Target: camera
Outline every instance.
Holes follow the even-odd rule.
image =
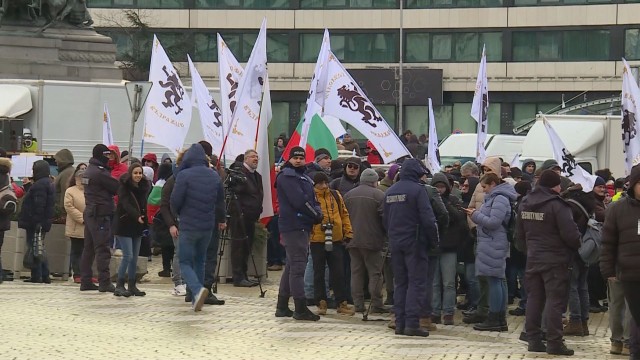
[[[333,242],[332,237],[333,239],[333,233],[332,228],[333,230],[333,224],[329,223],[325,224],[322,224],[322,230],[324,231],[325,239],[324,241],[325,245],[325,251],[332,251],[333,247]]]
[[[245,175],[241,170],[233,168],[228,168],[230,169],[225,169],[227,173],[227,176],[224,182],[225,187],[235,187],[239,185],[245,184],[247,181],[247,179]]]

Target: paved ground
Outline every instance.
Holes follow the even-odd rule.
[[[117,298],[110,294],[79,292],[78,286],[69,282],[55,281],[50,285],[6,282],[0,286],[0,359],[188,359],[207,357],[222,359],[458,359],[502,359],[559,358],[546,355],[534,355],[527,352],[525,344],[517,340],[523,325],[523,317],[508,317],[509,333],[482,333],[474,331],[467,325],[441,326],[427,338],[411,338],[394,335],[384,322],[363,322],[361,314],[350,317],[339,316],[333,311],[316,323],[300,322],[290,319],[278,319],[273,316],[280,272],[270,272],[265,298],[259,298],[258,288],[242,289],[220,284],[218,296],[228,301],[226,306],[206,306],[201,313],[194,313],[183,299],[169,295],[170,281],[156,277],[160,259],[155,258],[148,277],[151,281],[138,286],[148,294],[143,298]],[[568,339],[567,344],[576,350],[575,359],[625,359],[610,355],[606,314],[593,314],[590,323],[591,336]],[[456,324],[462,323],[457,313]]]

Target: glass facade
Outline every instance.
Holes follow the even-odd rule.
[[[640,60],[640,29],[627,29],[625,32],[625,48],[624,52],[626,60]]]
[[[610,43],[611,41],[610,30],[576,30],[564,31],[514,32],[512,36],[512,45],[513,61],[588,61],[611,60],[610,53]]]
[[[357,9],[368,8],[398,8],[399,6],[397,0],[300,0],[300,9],[321,9],[344,8],[353,8]]]
[[[480,60],[483,45],[486,45],[488,61],[502,61],[502,32],[491,32],[481,33],[474,32],[470,33],[406,33],[405,62],[475,62]]]
[[[471,8],[494,7],[503,7],[503,0],[406,0],[406,7],[410,9],[440,8]]]
[[[334,54],[342,61],[352,63],[386,63],[398,61],[398,37],[397,33],[355,33],[351,34],[331,33],[331,48]],[[319,34],[300,34],[300,62],[310,62],[315,63],[317,59],[323,35]]]
[[[267,10],[290,9],[294,10],[331,9],[399,9],[399,0],[88,0],[88,6],[95,8],[144,8],[154,9],[158,8],[203,9],[262,9]],[[627,3],[636,3],[640,0],[510,0],[404,0],[406,9],[457,8],[481,8],[514,6],[518,7],[529,6],[550,6],[573,5],[610,4],[622,2]]]

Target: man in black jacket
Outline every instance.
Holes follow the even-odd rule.
[[[84,212],[85,230],[84,250],[81,259],[81,291],[96,290],[103,292],[114,292],[115,288],[110,279],[109,265],[111,256],[109,242],[113,237],[111,226],[114,212],[114,202],[113,198],[116,194],[119,186],[118,180],[112,178],[108,165],[110,150],[103,144],[98,144],[93,149],[91,158],[83,179],[86,208]],[[99,287],[91,282],[94,257],[97,264]]]
[[[262,176],[256,171],[259,159],[257,152],[254,150],[247,150],[244,155],[244,160],[233,164],[231,169],[243,174],[246,180],[234,185],[233,190],[238,199],[230,206],[232,239],[231,244],[231,257],[234,287],[250,287],[255,286],[258,284],[248,280],[247,275],[248,268],[247,264],[252,247],[255,235],[255,224],[259,219],[261,213],[264,194],[263,191]]]

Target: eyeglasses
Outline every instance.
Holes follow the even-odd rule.
[[[349,163],[348,165],[347,163],[347,168],[352,169],[359,169],[359,165],[351,163]]]

